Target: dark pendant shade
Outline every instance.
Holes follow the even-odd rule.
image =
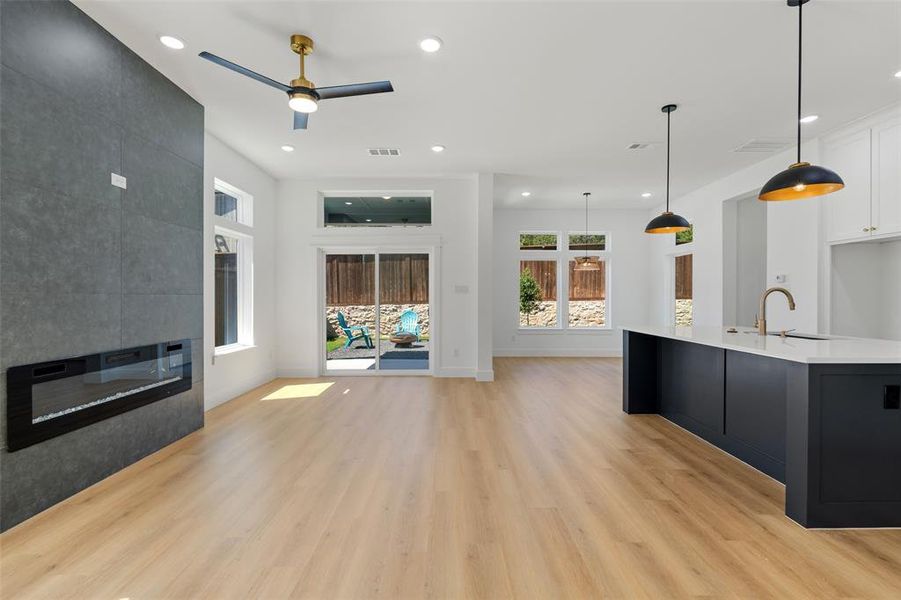
[[[797,86],[797,162],[775,175],[762,187],[758,197],[760,201],[792,201],[825,195],[844,188],[844,182],[838,174],[828,169],[801,161],[802,78],[803,22],[802,7],[810,0],[787,0],[788,7],[798,7],[798,63]]]
[[[664,234],[676,233],[690,229],[690,223],[683,217],[672,212],[667,211],[651,220],[646,227],[645,233]]]
[[[666,207],[665,212],[651,220],[646,227],[645,232],[652,234],[663,234],[676,233],[690,229],[690,224],[685,218],[670,211],[670,150],[671,130],[670,125],[671,117],[671,113],[677,109],[677,105],[673,104],[667,104],[660,109],[667,115],[667,141],[666,164]]]
[[[765,201],[779,201],[796,200],[820,196],[834,192],[844,187],[844,182],[838,174],[828,169],[802,162],[793,164],[787,169],[773,176],[762,188],[759,195],[759,199]]]

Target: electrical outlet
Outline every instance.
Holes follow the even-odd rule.
[[[115,173],[111,173],[111,185],[118,187],[122,189],[127,189],[127,179],[123,176]]]
[[[453,356],[455,357],[459,357],[459,348],[454,348],[453,351]]]

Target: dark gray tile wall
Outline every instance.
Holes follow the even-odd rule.
[[[0,531],[8,528],[203,426],[202,298],[203,108],[68,1],[0,2],[0,370]],[[11,366],[181,338],[193,339],[194,389],[10,454],[6,450],[6,369]],[[109,183],[112,171],[128,177],[126,192]]]

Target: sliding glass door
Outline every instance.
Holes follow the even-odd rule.
[[[376,267],[375,254],[326,254],[325,259],[325,291],[326,295],[325,326],[326,365],[328,371],[346,371],[375,370],[377,361],[376,286]]]
[[[387,371],[394,373],[421,373],[430,371],[430,345],[433,341],[430,304],[430,253],[424,252],[377,251],[357,254],[328,252],[324,254],[325,283],[325,371],[329,373],[377,373]]]

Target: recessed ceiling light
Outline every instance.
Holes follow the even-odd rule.
[[[649,192],[645,192],[641,194],[642,199],[643,198],[650,198],[652,195],[653,194]]]
[[[818,119],[818,115],[808,115],[808,116],[801,117],[800,122],[806,124],[811,123],[817,120]]]
[[[433,145],[432,147],[431,145],[431,150],[436,153],[439,153],[444,151],[446,146],[442,145]]]
[[[348,206],[353,204],[353,202],[349,201],[347,201],[346,200],[345,205],[349,205]]]
[[[370,218],[368,218],[364,221],[368,222],[372,222],[372,219]]]
[[[527,191],[525,191],[521,193],[521,196],[526,197],[530,196],[531,194],[531,192]]]
[[[437,52],[441,48],[443,43],[441,39],[435,36],[431,36],[423,39],[419,42],[420,47],[424,52],[431,53]]]
[[[281,146],[281,149],[286,152],[293,152],[295,149],[295,147],[291,145],[286,144]]]
[[[897,78],[901,79],[901,69],[894,74],[895,79],[896,78]]]
[[[385,195],[387,196],[382,196],[382,198],[386,200],[389,200],[393,197],[389,195]]]
[[[167,35],[160,35],[159,40],[162,44],[171,49],[179,50],[183,49],[185,45],[184,41],[176,37]]]

